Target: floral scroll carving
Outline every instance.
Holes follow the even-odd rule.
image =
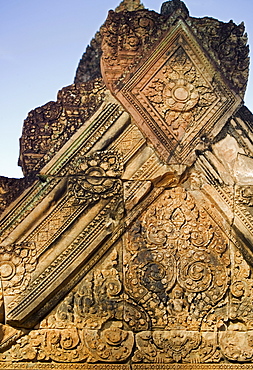
[[[115,12],[110,11],[107,19],[80,62],[75,83],[59,91],[57,100],[31,111],[24,123],[19,160],[25,175],[23,180],[0,178],[0,211],[4,211],[4,231],[0,253],[0,368],[109,369],[180,369],[215,368],[245,368],[241,363],[253,363],[253,271],[249,263],[252,253],[246,234],[237,239],[236,228],[241,221],[246,231],[252,232],[253,185],[236,185],[229,172],[235,158],[226,165],[218,160],[218,141],[228,134],[233,138],[226,141],[226,154],[230,156],[229,142],[239,141],[232,151],[252,157],[248,140],[252,117],[241,109],[248,73],[248,47],[243,25],[236,26],[232,21],[226,24],[209,18],[202,19],[192,18],[181,0],[169,1],[162,5],[161,14],[145,9],[139,0],[123,0]],[[37,184],[23,193],[37,179]],[[229,214],[223,221],[222,216],[227,210]],[[20,199],[7,208],[20,195]]]
[[[202,19],[192,18],[190,24],[193,30],[201,41],[204,48],[210,53],[211,53],[214,59],[219,61],[219,65],[226,77],[232,84],[237,92],[243,96],[245,92],[248,79],[249,67],[249,49],[247,36],[243,22],[241,24],[237,25],[231,21],[224,23],[212,18],[205,18]]]
[[[37,264],[36,253],[37,255],[36,245],[33,243],[24,243],[22,244],[14,244],[7,247],[0,247],[0,275],[3,287],[4,295],[14,295],[20,293],[25,290],[29,283],[30,282],[31,274],[35,269]]]
[[[131,16],[126,12],[118,13],[110,12],[102,31],[102,73],[106,84],[115,96],[132,116],[144,136],[148,137],[163,159],[172,163],[186,163],[191,165],[196,157],[195,149],[202,150],[207,147],[207,142],[213,139],[214,132],[219,132],[224,124],[221,119],[226,114],[231,115],[236,111],[241,103],[241,96],[237,95],[238,87],[238,80],[230,75],[231,69],[228,62],[226,66],[226,74],[237,86],[233,88],[215,66],[215,63],[222,64],[216,52],[204,51],[198,44],[198,26],[197,22],[192,21],[185,10],[183,18],[180,6],[181,2],[176,2],[173,14],[161,15],[146,11],[137,11]],[[233,24],[235,42],[242,45],[241,54],[245,71],[238,70],[235,74],[241,78],[243,87],[245,82],[244,78],[247,68],[247,50],[242,30]],[[190,28],[193,22],[196,33],[196,39]],[[212,36],[208,32],[207,39]]]
[[[134,343],[134,335],[131,329],[130,316],[135,327],[135,320],[142,324],[143,329],[147,329],[147,320],[145,314],[133,303],[125,306],[123,301],[122,286],[118,269],[119,254],[115,251],[110,254],[105,262],[87,276],[41,324],[39,330],[33,330],[28,334],[17,340],[16,344],[2,355],[0,355],[1,359],[16,361],[29,360],[46,361],[51,360],[59,362],[95,362],[99,361],[108,362],[124,361],[130,357]],[[123,318],[125,318],[127,325],[123,325]]]
[[[81,362],[94,363],[124,363],[130,360],[134,363],[218,363],[222,361],[250,362],[253,357],[253,306],[252,273],[249,266],[235,246],[229,244],[227,237],[191,192],[178,186],[162,193],[134,222],[122,241],[118,241],[114,247],[40,324],[36,329],[21,333],[13,345],[0,354],[1,360],[9,362],[28,361],[75,363]],[[81,170],[84,161],[80,156],[73,168]]]
[[[129,235],[126,256],[126,287],[128,294],[150,314],[154,327],[165,328],[182,328],[186,327],[195,330],[201,327],[202,320],[206,313],[220,301],[227,291],[229,279],[229,254],[227,240],[217,226],[209,218],[206,212],[197,206],[192,197],[179,187],[170,191],[166,191],[161,198],[146,211],[141,220],[134,225]]]
[[[232,326],[233,330],[246,331],[246,330],[250,331],[253,330],[253,306],[252,302],[253,296],[253,292],[251,287],[253,282],[251,269],[241,254],[238,250],[233,250],[233,271],[230,291],[231,296],[230,319],[238,323],[238,326]]]
[[[116,84],[122,73],[122,67],[123,65],[125,70],[131,67],[140,59],[141,55],[149,50],[151,45],[161,36],[166,26],[164,24],[164,19],[159,16],[159,14],[144,9],[144,10],[133,12],[121,12],[119,13],[111,11],[109,13],[105,25],[101,28],[102,42],[102,48],[103,52],[102,57],[102,62],[104,66],[104,72],[107,77],[107,81],[111,84],[113,79]],[[117,68],[115,68],[115,64],[119,64]]]
[[[171,130],[172,134],[179,140],[187,130],[187,127],[191,127],[195,121],[197,121],[214,102],[218,98],[210,84],[203,78],[182,47],[179,47],[171,58],[167,61],[162,70],[157,73],[143,91],[152,105],[162,117]]]

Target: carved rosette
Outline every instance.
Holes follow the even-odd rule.
[[[134,342],[134,337],[133,332],[129,331],[121,330],[121,323],[114,322],[111,327],[104,330],[100,332],[95,330],[88,330],[84,331],[85,342],[89,351],[89,356],[88,361],[91,362],[103,361],[106,362],[123,361],[127,359],[131,354]]]
[[[102,68],[103,76],[108,86],[113,88],[124,79],[133,66],[150,53],[153,47],[161,37],[173,27],[175,27],[176,21],[180,18],[184,20],[201,42],[201,44],[207,54],[210,54],[213,60],[222,71],[237,93],[243,96],[245,91],[248,78],[249,68],[249,47],[247,44],[247,36],[243,22],[237,25],[231,21],[225,23],[213,18],[194,18],[189,16],[189,12],[182,0],[172,3],[167,2],[162,5],[161,15],[143,8],[140,12],[137,5],[135,12],[129,12],[123,7],[109,12],[107,20],[101,29],[102,43]]]
[[[3,291],[5,296],[11,295],[15,295],[24,291],[30,282],[31,274],[35,269],[37,264],[36,253],[36,247],[34,243],[24,243],[22,244],[17,244],[11,245],[7,247],[0,247],[0,279],[1,277]]]
[[[94,202],[99,200],[108,198],[121,193],[121,183],[120,179],[123,169],[123,162],[119,155],[113,151],[105,151],[103,152],[97,152],[85,157],[79,157],[75,159],[69,168],[69,190],[74,195],[76,204],[80,204],[90,202]]]

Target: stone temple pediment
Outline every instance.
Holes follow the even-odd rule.
[[[191,17],[185,5],[179,0],[168,1],[162,5],[161,14],[146,9],[136,0],[124,0],[115,11],[110,11],[106,21],[80,61],[74,84],[60,90],[56,102],[51,102],[30,112],[24,123],[20,146],[19,162],[24,172],[24,179],[0,178],[0,269],[1,285],[0,308],[0,369],[118,369],[122,370],[179,369],[253,369],[253,173],[252,114],[243,104],[249,66],[247,41],[243,27],[209,18],[200,19]]]
[[[138,50],[138,42],[133,48],[135,52],[134,58],[138,61],[127,67],[127,73],[124,69],[124,77],[118,76],[118,69],[122,70],[128,56],[128,49],[122,51],[122,42],[118,39],[118,59],[109,47],[110,41],[108,34],[110,30],[104,31],[104,45],[105,51],[102,57],[102,66],[106,83],[126,109],[134,118],[139,128],[150,141],[167,163],[183,163],[191,164],[195,158],[194,154],[198,148],[203,149],[203,141],[212,140],[219,133],[226,121],[238,108],[242,101],[240,97],[230,88],[213,62],[211,57],[201,48],[196,38],[185,21],[180,17],[172,27],[168,27],[168,31],[160,36],[160,40],[146,57],[139,59],[143,50]],[[145,36],[145,26],[152,26],[149,14],[140,18],[137,13],[136,17],[140,24],[144,24],[142,32]],[[109,22],[119,23],[118,14],[114,13],[115,20],[109,18]],[[127,44],[127,36],[131,42],[133,37],[130,32],[124,35]]]

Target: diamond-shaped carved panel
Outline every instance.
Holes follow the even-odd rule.
[[[239,106],[241,99],[229,87],[217,69],[200,47],[186,24],[181,19],[173,30],[168,33],[146,59],[128,73],[124,79],[115,87],[113,92],[128,111],[134,117],[139,128],[157,149],[163,158],[171,163],[176,162],[192,163],[197,149],[201,149],[205,146],[207,141],[212,139],[221,129],[231,115]]]

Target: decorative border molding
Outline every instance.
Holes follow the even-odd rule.
[[[5,214],[5,216],[0,223],[1,238],[2,242],[6,237],[16,226],[22,222],[25,218],[58,183],[60,182],[61,178],[57,177],[50,178],[50,176],[59,176],[59,172],[76,153],[78,151],[82,149],[83,154],[88,153],[91,149],[102,136],[120,117],[124,112],[122,108],[117,104],[113,103],[109,103],[107,106],[103,105],[100,108],[98,113],[89,120],[88,120],[84,130],[83,128],[74,135],[71,142],[71,146],[67,149],[65,148],[70,145],[67,143],[62,147],[56,160],[53,158],[42,170],[43,174],[49,174],[49,181],[42,183],[38,181],[28,191],[21,195],[16,204],[10,208],[9,212]]]
[[[189,28],[183,20],[179,20],[177,26],[165,36],[152,54],[142,65],[135,68],[131,75],[127,75],[123,84],[123,80],[119,89],[115,88],[115,94],[119,100],[129,111],[134,116],[139,127],[149,138],[160,154],[164,159],[169,160],[173,157],[173,160],[187,161],[192,163],[192,148],[199,144],[202,136],[215,136],[222,128],[226,121],[237,108],[242,99],[229,89],[222,77],[213,66],[213,64],[206,54],[199,46]],[[198,120],[195,125],[189,126],[183,138],[178,141],[173,140],[169,130],[161,117],[157,114],[149,103],[144,93],[144,90],[156,75],[166,61],[163,57],[168,54],[172,55],[180,45],[184,48],[190,58],[196,66],[196,68],[206,81],[215,80],[215,92],[217,96],[216,100],[203,114],[201,122]]]
[[[132,364],[134,365],[126,364],[91,364],[83,363],[79,364],[49,363],[38,363],[17,363],[13,364],[9,363],[0,363],[0,370],[41,370],[39,369],[46,370],[80,370],[78,369],[87,370],[152,370],[249,370],[253,369],[253,364],[186,364],[188,363],[180,364]]]

